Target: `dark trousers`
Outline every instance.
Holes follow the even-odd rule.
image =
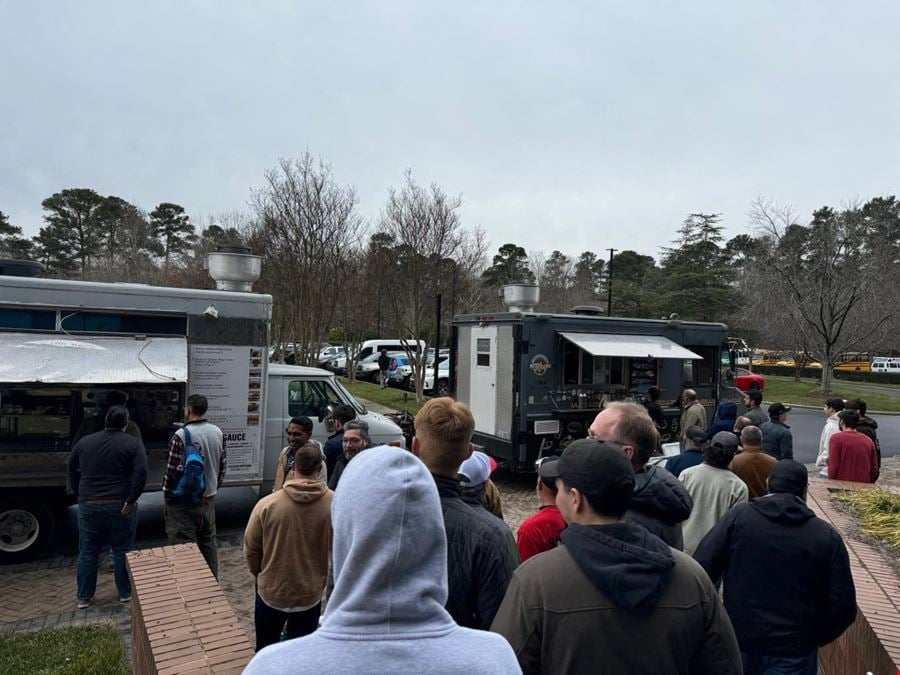
[[[87,501],[79,503],[78,514],[79,540],[79,551],[76,574],[77,582],[77,599],[82,600],[91,600],[95,594],[100,554],[105,545],[109,546],[114,566],[116,587],[121,598],[131,597],[131,586],[125,563],[125,554],[133,549],[137,522],[137,504],[128,516],[122,514],[123,503],[100,504]]]
[[[166,504],[165,509],[166,532],[169,542],[173,544],[193,542],[197,544],[200,551],[215,577],[218,578],[218,565],[214,497],[207,497],[204,504],[193,505],[174,502]]]
[[[742,650],[741,654],[744,675],[817,675],[817,648],[803,656],[770,656]]]
[[[271,644],[279,642],[286,623],[286,640],[304,636],[312,633],[317,629],[321,610],[321,602],[311,609],[300,612],[284,612],[267,606],[257,592],[255,607],[256,650],[258,651]]]

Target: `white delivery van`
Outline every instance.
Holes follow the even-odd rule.
[[[149,459],[148,491],[160,489],[168,455],[168,441],[182,419],[187,395],[204,394],[209,402],[208,419],[224,429],[229,464],[224,486],[251,486],[264,493],[271,490],[278,453],[287,443],[284,431],[291,416],[306,415],[313,421],[316,440],[327,439],[326,417],[336,403],[350,404],[369,424],[373,443],[405,443],[400,427],[382,416],[370,413],[342,387],[328,371],[297,366],[269,365],[267,356],[272,308],[272,296],[249,292],[249,283],[234,280],[242,274],[232,270],[216,283],[232,290],[205,290],[157,287],[135,284],[99,283],[0,274],[0,562],[23,560],[38,554],[52,538],[56,521],[74,499],[67,489],[67,459],[75,438],[102,425],[108,393],[122,390],[128,397],[129,413],[140,429]],[[235,264],[259,259],[240,252],[213,253]]]
[[[381,338],[379,339],[367,340],[361,343],[353,359],[356,364],[368,356],[379,353],[383,350],[390,352],[405,352],[408,346],[415,346],[416,341],[410,340]],[[329,361],[328,369],[340,374],[346,374],[347,361],[346,352]],[[418,352],[426,348],[426,344],[424,340],[418,340]]]

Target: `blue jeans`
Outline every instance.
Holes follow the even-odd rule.
[[[121,514],[123,503],[98,504],[91,502],[80,502],[78,512],[79,540],[79,553],[77,567],[77,599],[82,600],[91,600],[95,593],[100,553],[105,545],[109,546],[113,560],[116,585],[120,598],[130,597],[132,591],[125,564],[125,554],[133,548],[138,519],[137,504],[128,516]]]
[[[255,616],[256,648],[257,652],[271,644],[279,642],[284,630],[286,639],[292,639],[311,634],[318,628],[318,623],[321,613],[321,603],[308,610],[297,612],[283,612],[268,606],[256,593]]]
[[[810,653],[800,656],[770,656],[742,650],[741,655],[744,675],[817,675],[817,648]]]

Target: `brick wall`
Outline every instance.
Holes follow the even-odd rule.
[[[821,675],[840,675],[871,672],[875,675],[894,675],[900,672],[900,581],[881,552],[874,547],[856,540],[848,534],[854,526],[852,518],[832,506],[829,497],[831,492],[845,490],[872,489],[864,484],[810,478],[808,506],[820,517],[831,523],[841,534],[847,547],[857,595],[858,614],[854,623],[839,639],[819,650],[819,667]]]
[[[195,544],[183,544],[130,552],[126,558],[133,588],[131,624],[132,636],[132,672],[143,675],[191,675],[203,673],[240,673],[254,654],[254,650],[233,611]]]

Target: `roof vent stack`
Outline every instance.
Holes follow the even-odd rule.
[[[536,284],[530,284],[520,283],[503,286],[500,290],[500,295],[509,312],[532,312],[538,304],[540,300],[540,286]]]
[[[253,282],[257,281],[261,274],[261,256],[252,255],[249,248],[241,246],[219,246],[215,252],[208,254],[204,265],[210,276],[216,282],[217,290],[244,292],[252,292]]]

